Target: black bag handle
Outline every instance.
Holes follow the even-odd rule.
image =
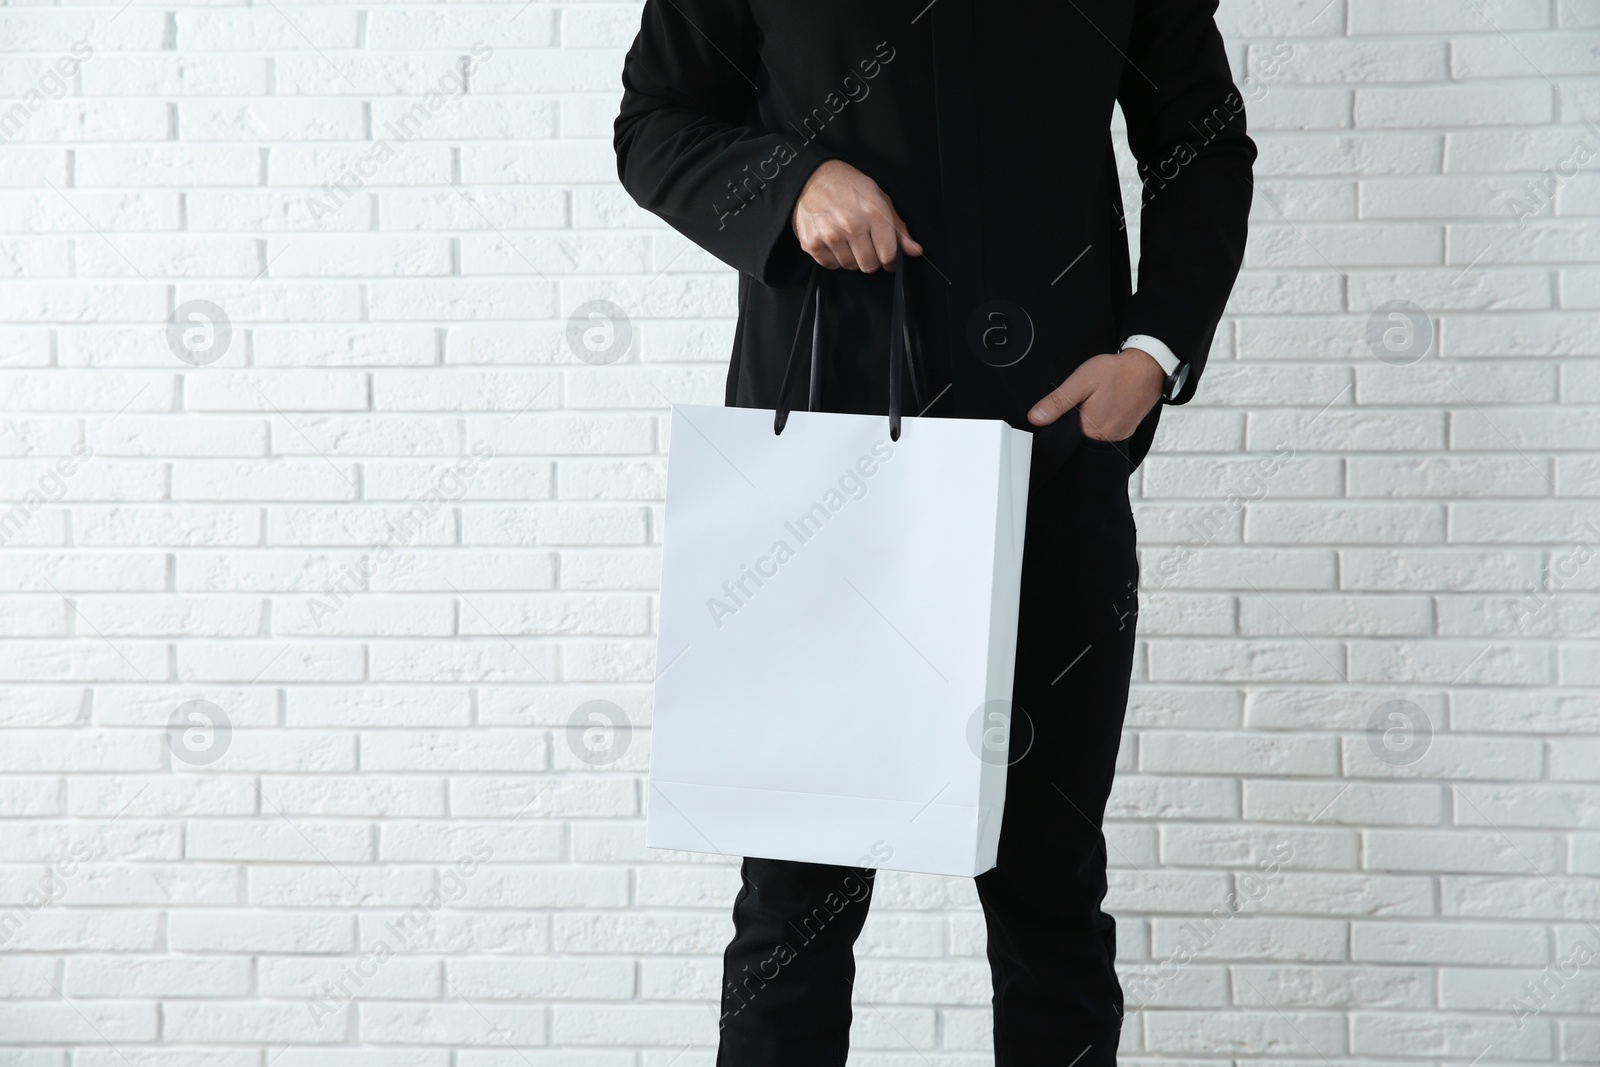
[[[781,384],[775,415],[774,432],[781,435],[791,409],[787,402],[792,389],[796,368],[795,357],[800,344],[801,332],[805,326],[808,309],[811,316],[812,326],[810,391],[807,410],[815,410],[818,397],[818,368],[820,364],[820,330],[821,308],[819,281],[819,267],[813,263],[802,300],[802,309]]]
[[[819,265],[813,265],[802,300],[802,312],[796,330],[780,388],[774,423],[774,434],[782,434],[793,406],[789,401],[798,369],[796,359],[809,312],[811,327],[808,410],[816,410],[819,402],[821,356],[820,347],[822,306]],[[891,441],[899,441],[902,419],[902,364],[908,359],[912,344],[906,295],[904,254],[897,244],[894,273],[890,344],[889,417]],[[913,370],[913,389],[920,395],[920,387]]]

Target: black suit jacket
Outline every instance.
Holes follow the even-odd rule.
[[[1255,151],[1214,19],[1215,0],[933,0],[646,0],[639,34],[626,58],[615,140],[621,181],[638,203],[741,273],[738,327],[727,387],[727,403],[772,408],[801,312],[803,285],[811,264],[791,229],[791,211],[811,171],[828,158],[841,158],[879,182],[927,253],[907,273],[921,346],[918,382],[922,404],[949,385],[929,414],[1000,418],[1025,429],[1027,410],[1084,360],[1139,332],[1164,340],[1193,370],[1178,404],[1192,398],[1242,257]],[[825,410],[868,412],[887,410],[888,277],[824,271]],[[1144,188],[1138,292],[1132,292],[1125,225],[1108,126],[1116,103],[1123,108]],[[1130,442],[1136,463],[1150,447],[1160,404]]]

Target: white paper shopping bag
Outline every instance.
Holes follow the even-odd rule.
[[[1007,762],[1004,730],[1012,694],[1031,434],[992,420],[908,418],[898,436],[898,369],[907,335],[900,273],[891,350],[891,417],[680,405],[672,413],[647,828],[649,847],[969,876],[993,867],[999,839]]]

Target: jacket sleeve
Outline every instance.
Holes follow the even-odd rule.
[[[1138,288],[1126,308],[1120,333],[1161,337],[1190,367],[1190,379],[1172,403],[1185,403],[1194,396],[1220,318],[1243,259],[1256,147],[1246,133],[1244,101],[1231,76],[1221,36],[1213,20],[1217,0],[1138,0],[1126,63],[1118,95],[1143,188]]]
[[[622,104],[613,131],[620,181],[639,205],[665,220],[684,236],[736,269],[770,286],[800,281],[807,261],[791,228],[792,210],[808,177],[831,153],[759,126],[756,86],[764,81],[748,0],[645,0],[640,30],[624,62]]]

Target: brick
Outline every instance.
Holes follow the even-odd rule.
[[[1541,931],[1517,925],[1410,923],[1402,922],[1355,923],[1351,927],[1351,958],[1361,962],[1458,964],[1530,964],[1544,961],[1549,951],[1548,939]]]
[[[1496,78],[1525,76],[1530,67],[1546,77],[1592,74],[1600,62],[1600,33],[1568,32],[1518,35],[1515,49],[1507,48],[1502,38],[1468,36],[1452,42],[1452,58],[1455,76],[1467,78]]]
[[[248,960],[194,958],[145,960],[126,957],[102,957],[86,956],[67,960],[62,990],[68,997],[110,997],[147,996],[195,998],[245,996],[251,987]]]
[[[630,962],[619,960],[530,960],[524,961],[463,959],[448,963],[447,970],[450,985],[460,996],[474,1000],[627,1000],[634,995],[634,969]]]
[[[1425,968],[1261,965],[1250,964],[1231,966],[1235,1003],[1242,1006],[1276,1006],[1313,1009],[1332,1003],[1374,1008],[1428,1008],[1432,1006],[1432,972]]]
[[[250,913],[208,910],[174,913],[167,936],[173,948],[185,952],[331,952],[348,951],[354,947],[354,922],[350,915],[337,913],[281,912],[266,916]],[[303,1009],[297,1009],[295,1015],[304,1015]]]
[[[535,1046],[548,1044],[547,1016],[544,1007],[519,1005],[509,1006],[419,1002],[390,1004],[382,1003],[364,1005],[359,1027],[361,1040],[380,1043],[464,1046]]]
[[[1541,1020],[1521,1027],[1511,1016],[1462,1015],[1440,1012],[1418,1013],[1362,1013],[1353,1014],[1351,1021],[1351,1050],[1359,1054],[1385,1056],[1475,1056],[1488,1047],[1495,1047],[1497,1057],[1516,1060],[1546,1058],[1550,1049],[1549,1026]]]
[[[1485,785],[1462,786],[1458,791],[1456,822],[1465,826],[1564,827],[1578,829],[1600,809],[1600,785]]]
[[[1282,543],[1310,542],[1319,544],[1443,542],[1447,514],[1441,506],[1423,503],[1382,505],[1378,504],[1305,504],[1265,501],[1245,506],[1245,537],[1247,541]]]
[[[1552,96],[1547,86],[1529,82],[1510,82],[1494,86],[1460,85],[1396,88],[1362,88],[1355,91],[1355,123],[1359,127],[1400,128],[1414,125],[1437,126],[1509,125],[1545,123],[1554,117]]]
[[[91,1044],[116,1041],[133,1042],[155,1040],[160,1028],[155,1004],[93,1003],[82,1005],[67,1002],[63,1003],[0,1005],[0,1027],[8,1036],[8,1042],[21,1045],[68,1042]]]
[[[1524,873],[1530,871],[1553,873],[1559,870],[1560,851],[1555,836],[1546,833],[1513,831],[1509,832],[1459,829],[1434,831],[1373,829],[1364,835],[1364,866],[1377,870],[1477,873]]]
[[[1314,820],[1332,825],[1435,825],[1444,814],[1443,794],[1437,786],[1423,785],[1347,783],[1343,785],[1271,780],[1253,780],[1243,783],[1243,808],[1246,818],[1265,821]]]
[[[1421,4],[1400,10],[1379,0],[1349,0],[1349,23],[1352,33],[1393,34],[1455,32],[1487,32],[1491,30],[1538,30],[1548,27],[1549,6],[1536,0],[1496,0],[1479,8],[1462,10],[1444,4]]]
[[[1256,682],[1279,681],[1342,681],[1344,674],[1344,652],[1335,642],[1300,640],[1277,641],[1249,639],[1241,641],[1166,640],[1149,646],[1150,678],[1160,681],[1192,681],[1217,678],[1246,679]]]
[[[1334,1013],[1307,1012],[1288,1015],[1268,1009],[1264,1011],[1195,1012],[1189,1011],[1164,1011],[1151,1013],[1146,1020],[1149,1047],[1154,1051],[1205,1053],[1216,1055],[1257,1052],[1293,1057],[1339,1054],[1345,1050],[1346,1042],[1342,1018]]]
[[[1432,630],[1433,611],[1426,600],[1410,597],[1347,597],[1327,595],[1313,596],[1288,594],[1269,597],[1253,595],[1240,598],[1239,633],[1274,636],[1304,635],[1357,636],[1420,635]]]
[[[1214,772],[1223,767],[1245,773],[1298,774],[1330,773],[1334,768],[1336,751],[1331,739],[1301,738],[1268,734],[1236,734],[1228,732],[1184,732],[1169,730],[1149,735],[1143,739],[1140,756],[1141,769],[1154,772]]]
[[[320,1024],[319,1028],[339,1033],[342,1021],[335,1010],[352,995],[371,1000],[404,1000],[440,996],[443,986],[437,960],[393,955],[379,963],[375,955],[364,952],[350,955],[314,956],[261,956],[256,960],[262,996],[298,1000],[297,1006]],[[402,1053],[402,1063],[419,1063],[415,1049]],[[281,1055],[287,1060],[295,1050],[305,1054],[313,1050],[286,1048]]]
[[[1321,132],[1291,133],[1266,133],[1254,138],[1262,157],[1256,173],[1269,178],[1350,176],[1356,177],[1434,174],[1439,172],[1444,149],[1443,138],[1434,132],[1369,129],[1358,132],[1333,134]]]
[[[1381,698],[1372,693],[1357,694],[1354,698],[1341,689],[1305,688],[1281,688],[1277,686],[1260,686],[1245,697],[1245,725],[1260,729],[1335,729],[1339,731],[1359,731],[1364,728],[1375,704],[1402,697],[1416,706],[1435,723],[1445,722],[1445,698],[1436,689],[1384,687]]]
[[[1176,824],[1161,829],[1161,859],[1163,863],[1187,866],[1263,867],[1274,863],[1299,869],[1353,869],[1358,849],[1357,839],[1353,831],[1319,827],[1287,826]]]

